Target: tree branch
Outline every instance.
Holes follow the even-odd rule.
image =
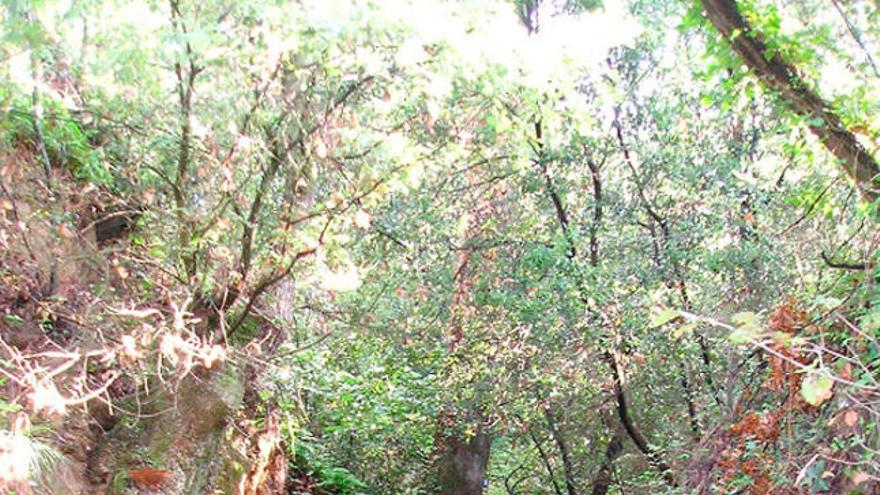
[[[851,179],[864,200],[872,204],[880,193],[880,166],[861,144],[852,132],[846,129],[838,116],[827,102],[808,86],[795,67],[782,58],[780,52],[768,50],[763,34],[754,30],[741,14],[735,0],[701,0],[706,16],[744,62],[768,88],[778,93],[795,113],[808,120],[807,125],[813,134],[823,143],[827,150],[842,162],[841,168]]]
[[[832,268],[859,271],[865,271],[873,268],[874,264],[840,261],[833,261],[825,251],[821,251],[820,255],[825,264]]]

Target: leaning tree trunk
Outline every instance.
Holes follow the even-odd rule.
[[[475,435],[468,439],[463,438],[460,433],[451,433],[441,438],[440,455],[438,462],[438,478],[439,488],[438,495],[481,495],[483,491],[483,482],[490,452],[490,435],[480,429]]]
[[[808,119],[808,126],[830,152],[840,160],[843,170],[853,181],[862,198],[870,202],[876,200],[880,191],[880,168],[875,160],[865,149],[852,132],[844,127],[839,117],[821,97],[805,83],[794,66],[785,61],[777,52],[768,50],[761,33],[754,30],[742,16],[735,0],[701,0],[706,16],[744,62],[767,87],[777,92],[789,105],[794,112]]]

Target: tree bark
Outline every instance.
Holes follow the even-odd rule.
[[[803,81],[795,67],[786,61],[777,53],[768,50],[761,33],[754,30],[742,16],[735,0],[700,0],[706,16],[734,50],[765,86],[777,92],[789,105],[794,112],[808,119],[808,127],[832,154],[838,158],[845,173],[850,177],[862,198],[870,203],[876,200],[880,191],[880,166],[858,141],[853,133],[844,127],[839,117],[822,98]]]
[[[587,161],[591,174],[591,180],[593,188],[594,205],[593,218],[589,228],[590,262],[590,266],[597,267],[599,260],[599,245],[598,232],[601,226],[603,213],[602,204],[602,186],[599,166],[591,157]]]
[[[614,393],[618,417],[625,430],[636,446],[647,458],[650,464],[661,474],[663,478],[671,487],[675,487],[676,483],[669,465],[664,462],[657,451],[655,451],[637,426],[629,411],[629,407],[626,396],[622,374],[616,356],[609,352],[605,355],[612,370],[614,381]]]
[[[553,469],[552,464],[547,454],[543,448],[540,440],[535,434],[533,430],[529,429],[529,434],[547,471],[551,483],[554,489],[554,493],[557,495],[563,495],[561,490],[556,480],[556,476]]]
[[[472,438],[465,440],[457,432],[443,437],[438,469],[439,495],[481,495],[483,491],[483,482],[488,461],[490,448],[490,436],[481,429]]]
[[[550,432],[562,459],[563,467],[563,472],[566,488],[567,495],[578,495],[574,477],[574,466],[568,446],[562,433],[559,429],[555,418],[550,410],[548,408],[544,411]]]
[[[614,482],[613,478],[614,464],[623,451],[623,443],[625,436],[621,430],[616,429],[606,448],[605,457],[598,471],[593,479],[591,495],[606,495]]]

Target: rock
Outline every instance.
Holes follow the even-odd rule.
[[[239,478],[246,472],[246,457],[234,451],[228,439],[231,419],[242,403],[244,388],[241,371],[230,364],[214,371],[190,374],[177,388],[169,387],[156,393],[141,404],[142,418],[125,417],[109,432],[96,449],[90,468],[93,483],[99,487],[95,492],[116,495],[139,493],[131,490],[147,490],[151,493],[170,495],[217,493],[233,495]],[[148,472],[142,470],[155,470],[163,473],[161,482],[139,487],[131,479],[131,472]]]

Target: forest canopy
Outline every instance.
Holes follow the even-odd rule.
[[[880,493],[880,320],[878,206],[880,195],[880,4],[865,0],[5,0],[0,7],[0,492],[15,494],[331,494],[546,495]]]

